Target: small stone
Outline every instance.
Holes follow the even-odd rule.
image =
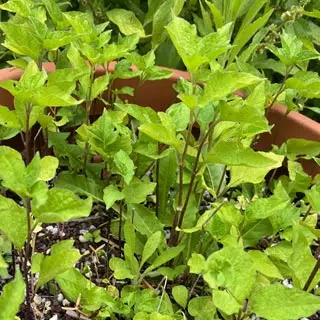
[[[70,305],[70,303],[67,299],[63,299],[62,304],[64,305],[62,306],[66,306]]]
[[[48,320],[58,320],[58,316],[56,315],[55,315]]]
[[[79,236],[79,240],[81,243],[85,243],[89,241],[82,235]]]
[[[57,300],[60,302],[62,302],[64,298],[63,294],[59,293],[57,297]]]
[[[34,301],[36,305],[40,305],[42,302],[42,300],[40,296],[36,294],[34,297]]]

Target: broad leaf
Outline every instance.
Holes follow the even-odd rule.
[[[8,238],[12,242],[16,248],[20,249],[23,248],[25,242],[27,238],[27,216],[26,209],[20,206],[15,202],[11,199],[4,197],[0,195],[0,229]]]
[[[188,300],[189,293],[187,288],[186,287],[182,285],[177,285],[179,286],[174,286],[172,289],[172,294],[175,300],[178,304],[184,308],[186,308]]]
[[[106,13],[109,20],[111,21],[118,26],[119,30],[125,35],[129,35],[137,33],[140,37],[144,37],[145,35],[144,29],[141,23],[135,15],[134,12],[123,9],[112,9]]]
[[[10,282],[3,287],[3,293],[0,297],[0,318],[4,320],[13,320],[18,312],[21,304],[23,303],[24,299],[26,286],[21,274],[21,273],[18,269],[16,273],[15,279]]]
[[[116,185],[108,185],[103,191],[103,199],[106,205],[107,209],[111,208],[114,204],[116,201],[123,200],[125,196],[124,195],[118,188]]]
[[[142,257],[140,265],[140,270],[142,267],[148,259],[152,256],[159,246],[161,242],[162,238],[162,234],[161,231],[157,231],[149,237],[145,245],[143,250]]]
[[[307,293],[299,289],[294,288],[290,289],[278,284],[273,284],[271,285],[257,288],[249,301],[249,310],[258,316],[263,317],[269,320],[287,320],[298,319],[303,317],[307,317],[318,311],[320,307],[320,297]]]
[[[74,249],[60,247],[60,249],[53,252],[50,256],[46,256],[42,261],[40,267],[39,279],[37,285],[37,289],[41,287],[41,286],[69,269],[71,269],[80,258],[81,256],[78,250]],[[58,244],[63,244],[63,241]],[[69,242],[68,245],[69,247]]]
[[[72,191],[67,190],[63,189],[53,188],[48,191],[48,197],[46,202],[40,206],[36,206],[32,200],[32,211],[37,220],[44,223],[51,223],[64,222],[73,219],[81,218],[82,217],[86,217],[90,214],[92,205],[92,201],[91,196],[84,200],[79,199]]]

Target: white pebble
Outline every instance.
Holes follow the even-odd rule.
[[[63,294],[59,293],[57,297],[57,300],[60,302],[62,302],[64,298]]]
[[[67,299],[64,299],[62,302],[63,306],[67,306],[71,304],[70,303]]]
[[[58,320],[58,316],[56,315],[55,315],[48,320]]]

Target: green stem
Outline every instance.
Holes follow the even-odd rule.
[[[216,197],[217,199],[220,195],[220,193],[223,182],[226,172],[227,167],[225,164],[224,167],[219,183],[216,193]]]
[[[170,246],[175,246],[177,242],[178,238],[178,233],[176,229],[179,224],[179,218],[180,218],[183,207],[183,174],[186,156],[191,135],[193,124],[194,123],[193,118],[193,114],[191,111],[190,116],[189,123],[188,127],[187,136],[186,136],[184,149],[182,154],[179,158],[179,185],[178,198],[178,202],[175,215],[174,217],[173,224],[170,237],[168,242]]]
[[[310,275],[309,276],[303,289],[304,291],[308,291],[309,288],[312,282],[317,274],[320,267],[320,244],[319,244],[315,254],[315,259],[316,257],[317,261]]]

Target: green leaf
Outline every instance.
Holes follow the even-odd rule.
[[[0,298],[0,318],[3,320],[11,320],[15,319],[15,315],[18,313],[20,306],[24,301],[25,291],[26,287],[20,271],[18,269],[16,273],[15,279],[10,282],[3,287],[3,293]]]
[[[135,16],[134,12],[123,9],[112,9],[106,13],[109,20],[111,21],[118,26],[119,30],[125,35],[129,35],[137,33],[140,37],[145,37],[145,34],[144,29],[141,23],[137,17]]]
[[[149,237],[145,245],[143,250],[142,257],[140,265],[140,269],[141,269],[147,260],[152,256],[159,246],[161,242],[162,238],[162,233],[161,231],[157,231]]]
[[[165,26],[172,20],[172,14],[179,15],[184,6],[185,0],[166,0],[161,3],[156,11],[152,17],[152,47],[157,48],[166,39],[167,35],[164,31]]]
[[[26,17],[27,17],[31,14],[31,10],[33,5],[32,1],[28,0],[10,0],[5,3],[0,5],[0,9],[15,13],[16,13],[21,16]]]
[[[124,236],[126,243],[130,248],[131,254],[132,252],[133,256],[136,250],[136,236],[134,226],[131,222],[131,221],[127,219],[124,225]]]
[[[108,209],[112,207],[116,201],[118,201],[124,199],[124,194],[120,191],[116,185],[108,185],[103,191],[103,199],[106,205],[107,210]]]
[[[274,265],[272,261],[264,252],[256,250],[252,250],[247,253],[251,256],[255,265],[257,271],[268,277],[276,279],[283,279],[283,277],[278,268]]]
[[[125,261],[119,258],[114,258],[114,257],[110,259],[109,264],[110,269],[114,271],[114,277],[119,280],[126,279],[133,279],[134,277],[134,275],[132,273],[130,268]]]
[[[173,216],[168,205],[168,195],[171,187],[175,184],[176,180],[177,170],[178,165],[176,155],[175,149],[170,149],[167,157],[160,159],[158,163],[159,167],[159,177],[157,182],[158,192],[158,199],[157,199],[159,207],[158,210],[158,214],[160,221],[171,226],[172,222]]]
[[[55,279],[57,282],[65,297],[70,301],[76,302],[79,296],[85,291],[95,286],[95,285],[82,275],[78,269],[72,268],[56,276]]]
[[[35,27],[32,27],[32,22],[19,23],[18,21],[12,21],[8,22],[1,22],[0,27],[6,36],[3,45],[11,51],[19,55],[28,56],[37,61],[42,51],[42,45],[40,37],[36,33]]]
[[[307,317],[318,311],[320,306],[320,297],[316,296],[295,288],[290,289],[278,284],[273,284],[271,285],[257,288],[249,301],[249,310],[254,313],[259,317],[263,317],[269,320],[287,320],[298,319],[303,317]]]
[[[47,201],[43,204],[39,206],[34,205],[36,204],[32,200],[32,211],[37,220],[44,223],[53,223],[64,222],[73,219],[89,216],[92,206],[92,201],[91,196],[84,200],[79,199],[72,191],[67,190],[63,189],[53,188],[48,191],[48,196]]]
[[[226,97],[234,91],[256,84],[264,80],[251,74],[242,72],[226,71],[218,70],[211,74],[206,84],[204,93],[200,101],[201,105],[205,105],[213,101],[218,101]]]
[[[151,211],[144,206],[139,204],[134,204],[136,205],[132,205],[133,213],[133,223],[135,226],[136,230],[140,232],[140,233],[149,237],[153,234],[158,231],[162,231],[163,230],[163,226],[156,216],[155,217],[155,213]]]
[[[39,289],[42,285],[55,278],[55,277],[72,268],[76,262],[80,259],[81,256],[78,250],[74,249],[67,249],[62,247],[61,250],[55,251],[57,252],[52,252],[50,256],[46,256],[42,261],[40,267],[39,279],[37,285],[36,289]],[[62,244],[65,241],[61,241]]]
[[[15,202],[13,200],[0,195],[0,229],[8,238],[12,242],[16,248],[21,249],[24,245],[27,238],[27,218],[26,209],[20,206]]]
[[[56,174],[56,169],[57,169],[59,164],[59,160],[55,157],[50,156],[46,156],[42,158],[41,157],[40,164],[40,168],[41,166],[39,179],[43,181],[48,181],[54,178]]]
[[[288,266],[291,268],[293,276],[292,277],[294,285],[297,288],[303,289],[313,269],[317,262],[312,253],[310,247],[310,243],[304,233],[304,228],[300,225],[296,225],[293,229],[292,249],[292,253],[288,260]],[[320,279],[320,273],[318,272],[315,276],[312,282],[309,286],[306,291],[310,291],[319,283]]]
[[[16,114],[14,110],[10,110],[6,107],[2,106],[0,106],[0,125],[9,128],[20,128],[19,122],[16,116]]]
[[[44,254],[40,253],[36,253],[32,255],[31,262],[31,269],[32,273],[39,273],[41,268],[41,263],[45,257]]]
[[[206,268],[206,261],[203,255],[196,253],[192,253],[192,254],[191,258],[188,261],[188,265],[190,268],[190,273],[200,274],[204,272]]]
[[[157,257],[152,264],[147,270],[146,272],[149,271],[153,270],[173,259],[179,255],[185,248],[184,246],[180,245],[181,246],[174,247],[170,247],[168,248]]]
[[[108,85],[110,80],[110,76],[109,73],[106,73],[106,74],[95,79],[91,88],[90,100],[92,101],[108,89]]]
[[[115,106],[121,110],[125,112],[134,118],[138,120],[141,124],[144,123],[150,123],[159,122],[159,118],[157,114],[152,108],[148,107],[143,107],[133,104],[126,104],[116,103]]]
[[[233,62],[233,61],[240,51],[245,45],[254,35],[257,31],[261,30],[263,27],[268,21],[274,10],[272,9],[267,12],[264,15],[248,25],[241,27],[240,28],[234,40],[233,44],[234,46],[230,53],[230,56],[228,60],[229,63]]]
[[[126,152],[122,150],[119,150],[115,155],[113,160],[117,168],[116,172],[114,173],[119,173],[123,178],[126,184],[129,185],[131,182],[133,178],[135,173],[134,168],[135,168],[134,164],[132,160]]]
[[[254,168],[246,166],[231,166],[230,171],[231,179],[228,185],[234,187],[243,183],[252,183],[257,184],[263,181],[266,175],[273,169],[281,167],[285,156],[278,155],[270,152],[268,153],[263,153],[264,157],[274,161],[274,163],[267,166],[263,166],[258,168]]]
[[[257,152],[253,151],[250,147],[246,148],[239,142],[233,141],[228,142],[219,140],[213,147],[207,155],[206,160],[210,162],[224,164],[232,166],[244,166],[254,168],[269,168],[274,166],[278,166],[281,161],[282,164],[283,157],[270,157],[269,153],[261,152]]]
[[[268,46],[267,48],[281,60],[284,64],[288,66],[296,64],[300,62],[306,61],[318,58],[319,54],[315,52],[303,49],[303,42],[299,39],[298,39],[296,35],[292,33],[286,33],[284,30],[280,38],[281,38],[281,43],[282,47],[278,48],[274,46]]]
[[[83,175],[77,175],[73,173],[67,171],[63,171],[59,173],[59,174],[57,179],[54,184],[56,188],[63,189],[67,189],[79,195],[84,195],[92,198],[96,201],[103,202],[103,191],[104,185],[101,181],[90,178]]]
[[[307,159],[311,159],[314,157],[318,156],[320,153],[320,147],[319,142],[302,139],[288,139],[286,143],[287,153],[288,158],[292,160],[294,160],[299,157],[302,157]]]
[[[212,300],[212,297],[206,296],[202,296],[200,297],[196,297],[190,300],[189,304],[188,305],[188,312],[189,312],[191,316],[193,316],[195,320],[212,320],[216,312],[216,310]]]
[[[2,185],[7,188],[15,192],[22,197],[26,196],[28,193],[28,187],[26,184],[26,170],[21,154],[17,151],[9,147],[5,146],[0,146],[0,180],[2,180]]]
[[[183,103],[178,103],[171,105],[166,111],[166,112],[172,119],[175,124],[177,132],[178,131],[182,131],[186,129],[189,123],[190,119],[190,109]]]
[[[161,112],[158,114],[161,118],[161,124],[159,123],[146,123],[142,124],[139,128],[139,131],[142,132],[155,140],[160,142],[174,147],[177,148],[180,146],[180,142],[176,136],[176,129],[174,124],[170,117],[166,114],[165,114]]]
[[[123,193],[128,204],[137,204],[145,201],[147,197],[147,195],[151,194],[154,190],[156,183],[148,182],[143,182],[136,178],[134,179],[133,179],[129,185],[125,185],[123,191]]]
[[[245,252],[238,248],[232,247],[224,247],[224,248],[210,255],[207,260],[206,272],[204,274],[204,278],[211,288],[215,290],[213,294],[214,300],[213,300],[216,307],[229,315],[238,312],[239,308],[241,308],[241,304],[250,294],[254,286],[256,275],[256,270],[253,262],[250,256]],[[221,299],[223,297],[232,303],[230,305]],[[236,303],[233,303],[234,299]]]
[[[182,18],[174,17],[170,24],[166,28],[173,43],[188,70],[193,73],[197,71],[202,64],[210,62],[215,59],[229,49],[229,30],[231,25],[229,24],[223,27],[216,32],[208,35],[203,38],[199,38],[197,35],[197,31],[195,26],[190,24]]]
[[[308,201],[311,205],[314,210],[318,212],[320,212],[320,188],[319,186],[315,186],[305,192]]]
[[[172,294],[176,302],[185,309],[187,305],[189,293],[187,288],[186,287],[182,285],[177,285],[179,286],[174,286],[172,289]]]

